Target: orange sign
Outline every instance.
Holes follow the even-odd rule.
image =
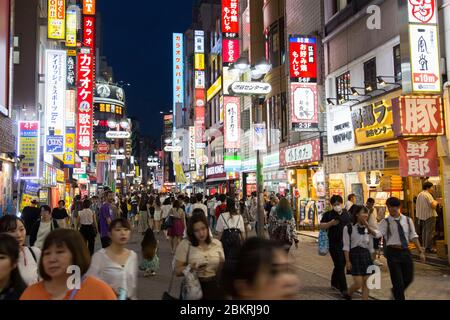
[[[94,0],[83,0],[83,14],[86,15],[95,15],[96,13],[96,1]]]

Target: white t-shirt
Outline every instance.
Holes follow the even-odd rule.
[[[127,298],[134,300],[137,300],[137,287],[138,265],[138,258],[136,253],[130,250],[130,255],[124,267],[111,260],[107,254],[105,249],[102,249],[93,254],[90,268],[87,274],[102,280],[108,284],[118,293],[119,288],[125,288],[127,291]]]
[[[200,209],[205,213],[206,217],[208,216],[207,211],[208,213],[208,209],[207,206],[202,203],[196,203],[192,205],[191,210],[191,215],[193,211],[193,210],[198,209]]]
[[[27,286],[32,285],[40,281],[39,273],[38,271],[38,267],[41,255],[41,250],[36,247],[29,248],[24,246],[22,251],[21,249],[20,251],[18,263],[18,268],[21,276]],[[34,258],[30,250],[33,250],[36,260]]]
[[[84,209],[80,211],[79,210],[80,224],[83,225],[92,225],[94,222],[94,216],[93,212],[89,209]]]
[[[232,228],[236,228],[240,230],[243,235],[245,234],[245,226],[244,221],[241,215],[239,214],[230,217],[230,213],[228,212],[224,212],[226,213],[221,214],[217,222],[216,229],[217,232],[221,233],[226,229]]]
[[[51,231],[51,227],[53,222],[51,219],[49,222],[45,222],[41,221],[40,224],[37,236],[36,241],[34,244],[34,246],[40,249],[42,249],[44,242],[46,238]]]

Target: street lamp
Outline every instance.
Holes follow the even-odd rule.
[[[124,119],[120,120],[120,124],[119,122],[121,128],[125,130],[129,128],[130,126],[128,119]]]
[[[117,121],[113,119],[109,119],[107,122],[109,128],[111,129],[115,129],[117,126]]]

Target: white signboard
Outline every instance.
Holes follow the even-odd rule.
[[[441,92],[441,76],[439,59],[438,32],[437,26],[431,25],[409,25],[410,41],[411,61],[413,92]]]
[[[110,139],[127,139],[131,137],[131,133],[126,131],[109,131],[106,133],[106,137]]]
[[[264,123],[260,124],[252,124],[252,128],[253,136],[252,135],[253,140],[252,142],[253,146],[253,150],[255,151],[259,150],[260,151],[266,151],[267,149],[267,140],[266,125],[267,124]]]
[[[333,154],[345,152],[353,150],[355,146],[355,140],[353,127],[350,106],[340,106],[328,107],[327,128],[328,154]]]
[[[230,85],[229,89],[230,93],[238,95],[265,95],[269,94],[272,90],[272,86],[268,83],[260,82],[235,82]]]
[[[195,88],[198,89],[205,89],[205,71],[195,71]]]
[[[327,157],[324,158],[324,166],[327,174],[343,173],[358,172],[367,172],[380,170],[384,170],[385,166],[385,156],[384,149],[376,149],[360,152],[356,152],[333,156]]]
[[[408,18],[410,23],[431,24],[437,24],[437,9],[436,0],[408,0]]]
[[[236,97],[232,97],[226,96],[224,99],[225,110],[224,132],[224,149],[236,149],[240,148],[240,98]]]
[[[66,51],[62,50],[46,50],[46,103],[45,110],[46,136],[60,137],[64,137],[65,133],[65,106],[66,84],[66,62],[67,58]],[[57,154],[59,151],[50,153]]]
[[[80,168],[74,168],[73,171],[74,174],[86,174],[86,165],[85,163],[81,163],[81,164]]]
[[[194,159],[195,159],[195,128],[194,126],[190,126],[189,129],[189,158]]]
[[[204,31],[200,30],[195,30],[195,34],[194,38],[195,44],[194,53],[204,53]]]
[[[182,151],[182,147],[180,146],[166,146],[164,149],[164,151],[169,152],[178,152]]]
[[[123,160],[127,157],[124,155],[111,155],[112,160],[113,159],[119,160]]]
[[[285,151],[285,155],[286,163],[288,165],[292,163],[300,162],[311,161],[313,157],[313,148],[312,144],[304,144],[299,146],[291,148],[287,148]]]

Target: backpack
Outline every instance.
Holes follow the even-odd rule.
[[[318,252],[320,256],[326,256],[329,252],[329,241],[328,234],[326,230],[320,230],[318,240]]]
[[[227,228],[223,230],[221,241],[223,246],[225,258],[228,259],[231,257],[235,256],[237,252],[241,246],[241,241],[242,237],[241,230],[237,228],[237,224],[235,227],[231,228],[229,226],[223,215],[222,213],[220,217],[223,219]],[[239,224],[239,219],[238,222]]]
[[[273,230],[271,233],[271,240],[275,241],[283,245],[289,245],[289,248],[292,244],[292,242],[289,235],[289,227],[290,221],[283,221],[281,225],[277,225]]]

